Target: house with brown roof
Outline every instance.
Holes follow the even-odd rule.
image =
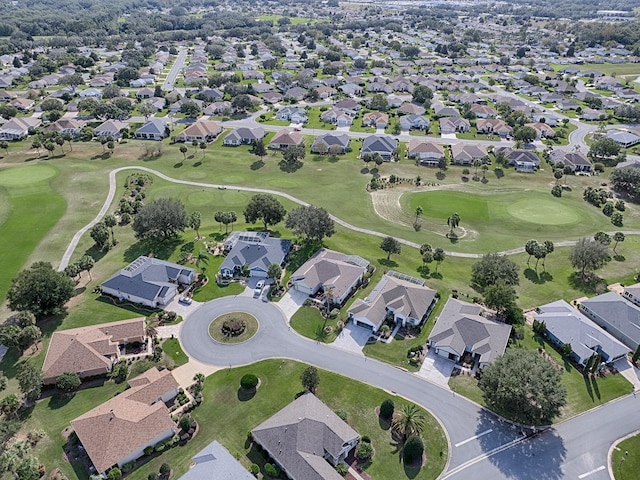
[[[532,128],[536,131],[537,139],[546,138],[555,138],[556,134],[552,127],[545,123],[536,122],[534,123],[527,123],[524,125]]]
[[[425,281],[389,270],[382,278],[372,291],[364,300],[358,298],[348,310],[349,317],[357,325],[372,329],[375,334],[389,315],[395,323],[404,326],[419,326],[428,316],[437,302],[437,292],[425,286]]]
[[[408,142],[407,152],[408,158],[417,160],[421,165],[437,166],[441,160],[445,157],[444,149],[441,145],[418,138],[413,138]]]
[[[176,138],[177,140],[183,142],[191,142],[195,140],[199,142],[208,142],[214,140],[223,130],[222,126],[217,122],[206,120],[200,120],[185,128]]]
[[[178,384],[170,371],[153,368],[129,381],[131,388],[71,421],[71,425],[98,473],[103,473],[115,466],[120,467],[142,456],[146,447],[153,446],[173,436],[178,430],[165,403],[175,397],[178,391]]]
[[[341,419],[312,393],[305,393],[251,431],[253,440],[267,451],[276,464],[286,473],[287,477],[293,480],[339,480],[343,478],[334,468],[338,463],[342,462],[356,445],[360,437],[358,433]]]
[[[82,378],[108,374],[119,357],[124,346],[130,343],[141,342],[145,341],[145,325],[144,318],[133,319],[54,332],[51,338],[42,369],[43,375],[43,383],[47,385],[54,384],[59,376],[68,372],[76,373]]]
[[[10,120],[0,127],[0,139],[7,140],[20,140],[28,135],[30,129],[34,129],[41,125],[41,119],[34,117],[15,117]]]
[[[65,117],[59,119],[51,124],[45,129],[48,131],[52,131],[57,132],[61,134],[69,134],[73,137],[77,137],[80,133],[82,129],[86,124],[86,122],[72,118],[63,118]]]
[[[478,145],[453,144],[451,147],[452,159],[452,164],[463,165],[472,165],[474,161],[483,159],[488,156],[485,147]]]
[[[491,118],[478,118],[476,122],[477,133],[492,134],[496,134],[503,138],[513,135],[513,128],[501,119]]]
[[[388,125],[389,121],[389,115],[383,112],[372,111],[364,114],[362,122],[362,126],[371,126],[378,129],[384,128]]]
[[[423,115],[426,111],[424,107],[411,103],[407,103],[402,104],[397,110],[397,114],[402,114],[411,115],[409,114],[418,115]]]
[[[283,129],[278,132],[275,135],[272,139],[269,144],[269,148],[274,149],[285,149],[294,146],[299,146],[304,144],[304,139],[302,135],[298,132],[294,131],[290,131],[286,129]]]

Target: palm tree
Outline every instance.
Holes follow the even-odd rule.
[[[205,251],[201,250],[202,251],[199,251],[197,257],[196,255],[195,262],[196,268],[200,268],[201,264],[202,264],[201,270],[203,277],[206,267],[207,264],[208,266],[209,257],[208,253]]]
[[[184,158],[183,161],[186,161],[186,154],[188,150],[188,149],[185,144],[181,145],[179,149],[181,153],[182,153]]]
[[[325,300],[327,308],[327,317],[330,313],[331,307],[333,303],[333,299],[335,298],[334,292],[334,288],[332,287],[328,287],[324,289],[324,292]]]
[[[420,435],[424,429],[425,423],[425,417],[418,407],[414,404],[404,404],[393,421],[392,424],[393,429],[405,439],[412,435]]]
[[[423,214],[423,209],[421,206],[417,206],[415,210],[415,219],[414,223],[416,223],[417,222],[419,217]]]
[[[619,242],[624,242],[625,238],[625,236],[623,232],[617,232],[613,235],[613,239],[615,242],[613,249],[614,253],[616,253],[617,255],[616,248]]]
[[[544,269],[545,267],[546,257],[550,254],[554,252],[554,246],[553,242],[547,240],[545,241],[544,242],[544,247],[546,251],[546,253],[544,257],[543,256],[543,261],[542,265]]]
[[[460,222],[460,217],[458,213],[454,213],[448,218],[447,223],[450,227],[450,233],[452,234],[454,233],[454,229],[458,227]]]
[[[109,228],[110,228],[112,240],[112,244],[115,245],[115,241],[113,227],[117,225],[117,223],[116,219],[113,215],[109,214],[111,215],[106,215],[104,218],[104,224]]]

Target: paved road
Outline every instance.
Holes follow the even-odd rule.
[[[178,75],[184,66],[185,62],[188,52],[186,49],[180,49],[178,55],[167,76],[162,86],[162,91],[169,91],[173,90],[174,85],[176,81]]]
[[[519,429],[477,405],[436,385],[389,365],[306,339],[288,328],[282,312],[274,305],[246,297],[226,297],[208,303],[195,310],[183,324],[180,341],[188,355],[205,364],[227,367],[243,365],[269,358],[290,358],[347,376],[399,394],[431,411],[440,421],[448,434],[450,457],[443,479],[468,480],[498,480],[503,479],[536,480],[582,479],[601,480],[609,478],[607,463],[609,446],[617,439],[640,428],[640,416],[635,413],[640,405],[640,398],[630,395],[562,423],[530,438],[523,437]],[[245,311],[259,318],[260,327],[256,336],[244,344],[232,346],[216,344],[208,335],[208,327],[213,318],[232,311]]]

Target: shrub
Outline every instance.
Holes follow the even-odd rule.
[[[382,403],[380,407],[380,415],[381,417],[386,419],[390,419],[393,417],[395,406],[393,400],[389,399],[385,399]]]
[[[365,435],[363,437],[362,435],[361,441],[367,443],[371,443],[371,440],[369,436]]]
[[[250,468],[251,473],[255,476],[260,472],[260,468],[258,464],[253,463]]]
[[[344,421],[347,419],[347,412],[343,410],[339,409],[335,411],[335,412],[338,417]]]
[[[120,480],[122,477],[122,473],[120,469],[116,467],[115,467],[108,471],[108,480]]]
[[[179,420],[179,425],[182,430],[182,431],[187,432],[191,427],[191,418],[188,416],[184,416]]]
[[[150,473],[149,472],[147,480],[158,480],[158,474],[154,472]]]
[[[554,186],[551,190],[551,194],[556,197],[560,198],[562,195],[562,187],[558,185],[556,186]]]
[[[144,454],[148,456],[154,453],[154,448],[153,446],[149,446],[144,449]]]
[[[421,438],[415,435],[409,437],[405,443],[403,450],[403,457],[405,463],[412,463],[416,460],[421,458],[424,451],[424,446],[423,442]]]
[[[335,467],[335,468],[338,474],[339,474],[344,477],[347,475],[348,471],[348,467],[346,463],[342,462]]]
[[[165,448],[165,443],[163,442],[158,442],[160,443],[156,444],[155,449],[156,452],[160,452],[164,450]]]
[[[246,374],[241,378],[240,383],[241,387],[246,390],[250,390],[255,389],[258,384],[258,377],[252,374]]]
[[[356,452],[356,457],[361,460],[372,458],[374,451],[371,443],[363,442],[361,441],[358,445]]]
[[[159,471],[161,475],[165,475],[169,474],[171,470],[170,466],[166,463],[163,463],[160,467]]]
[[[279,468],[274,464],[267,463],[264,467],[265,472],[268,476],[273,477],[277,477],[280,473]]]
[[[133,462],[129,462],[125,464],[124,464],[122,468],[122,470],[124,473],[128,473],[132,471],[134,468],[135,467],[135,463]]]

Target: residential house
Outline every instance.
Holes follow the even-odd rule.
[[[144,318],[138,318],[109,323],[57,331],[53,333],[47,351],[42,369],[44,385],[54,385],[59,376],[68,372],[76,373],[82,378],[105,375],[111,372],[112,366],[120,357],[126,344],[144,342],[146,337],[145,333],[146,329]]]
[[[8,105],[13,107],[20,111],[27,111],[32,109],[35,105],[35,101],[29,98],[19,97],[9,101]]]
[[[315,396],[309,392],[301,396],[251,431],[253,440],[264,449],[290,480],[340,480],[344,478],[333,468],[344,460],[356,445],[360,437],[358,433]]]
[[[80,133],[82,129],[86,124],[86,122],[72,118],[65,118],[63,117],[54,122],[45,129],[52,132],[57,132],[61,134],[70,134],[73,138],[77,137]]]
[[[71,421],[71,425],[97,472],[102,475],[113,466],[122,467],[142,456],[146,447],[153,447],[162,441],[173,436],[178,430],[165,403],[174,398],[178,392],[178,383],[169,370],[160,371],[155,367],[128,381],[130,388]]]
[[[411,114],[400,116],[400,126],[403,131],[414,130],[428,131],[430,126],[429,120],[425,117],[420,115]]]
[[[97,88],[89,88],[82,90],[78,93],[81,98],[89,98],[100,99],[102,96],[103,92],[101,89]]]
[[[364,139],[361,150],[360,158],[361,157],[366,154],[373,155],[377,153],[381,156],[384,161],[390,162],[397,148],[397,141],[389,135],[370,135]]]
[[[507,165],[514,166],[517,171],[526,172],[533,172],[540,167],[540,159],[535,151],[520,149],[513,149],[510,147],[499,147],[494,150],[495,155],[501,153],[505,155]]]
[[[306,111],[296,106],[287,106],[280,109],[276,114],[276,119],[280,120],[289,121],[295,123],[303,124],[308,121],[308,117]]]
[[[269,103],[274,104],[275,104],[283,100],[283,95],[277,92],[273,91],[271,92],[267,92],[262,95],[263,100]]]
[[[572,351],[570,356],[577,364],[584,365],[593,354],[599,354],[604,362],[613,362],[628,355],[629,348],[594,323],[576,309],[563,300],[559,300],[539,307],[535,320],[545,323],[545,334],[550,341],[557,346],[561,347],[566,344],[570,344]]]
[[[475,367],[482,369],[488,365],[504,353],[511,333],[511,326],[506,324],[494,321],[482,316],[482,306],[461,301],[450,297],[438,318],[429,336],[428,345],[437,354],[457,362],[468,356],[473,362]]]
[[[590,121],[599,121],[608,119],[609,115],[605,110],[598,110],[589,108],[585,108],[582,112],[581,117],[583,120]]]
[[[166,130],[166,124],[164,120],[157,118],[152,118],[146,122],[143,126],[136,130],[134,134],[135,138],[139,139],[152,140],[160,140],[164,139],[167,135]]]
[[[433,107],[435,115],[438,117],[461,117],[460,113],[457,108],[453,107],[447,106],[441,103],[434,103]]]
[[[41,125],[41,119],[33,117],[15,117],[10,120],[0,127],[0,139],[5,140],[20,140],[26,137],[29,133],[29,129],[34,129]]]
[[[99,137],[111,137],[114,139],[120,138],[122,136],[121,131],[129,126],[127,122],[116,120],[107,120],[94,129],[94,136]]]
[[[254,144],[258,140],[264,138],[265,132],[262,127],[249,128],[247,127],[239,127],[230,132],[223,140],[223,145],[230,146],[236,146],[246,144]]]
[[[527,123],[524,125],[533,128],[536,132],[536,139],[541,140],[539,139],[546,138],[555,138],[556,134],[552,127],[546,123],[535,122],[533,123]]]
[[[631,351],[635,351],[640,343],[640,306],[630,300],[628,296],[622,296],[614,292],[610,292],[582,301],[579,305],[579,310],[589,318],[609,333],[628,347]]]
[[[473,112],[477,118],[482,119],[488,118],[492,118],[497,116],[497,112],[494,108],[484,105],[476,104],[472,104],[470,108],[471,112]]]
[[[141,256],[112,276],[101,285],[102,293],[115,297],[122,301],[128,301],[156,308],[162,307],[168,304],[177,294],[179,285],[189,285],[196,279],[196,274],[193,269],[155,258]]]
[[[344,93],[348,95],[359,96],[363,93],[363,89],[361,86],[354,83],[346,83],[348,84],[340,85],[338,88]]]
[[[423,280],[389,271],[382,278],[372,291],[364,300],[358,298],[348,310],[349,317],[357,325],[372,329],[374,333],[378,332],[383,323],[387,318],[404,327],[410,326],[417,327],[425,321],[437,302],[437,292],[425,286]]]
[[[357,111],[361,110],[362,107],[361,107],[360,103],[352,99],[346,99],[338,101],[334,104],[334,108],[352,111]]]
[[[213,121],[203,120],[199,120],[186,128],[176,137],[177,141],[186,142],[192,142],[195,140],[199,142],[209,142],[215,139],[223,130],[221,124]]]
[[[477,160],[482,161],[488,157],[487,152],[485,147],[480,145],[461,144],[457,143],[451,146],[451,160],[453,164],[460,165],[472,165]]]
[[[397,114],[410,115],[415,115],[419,116],[424,114],[427,110],[423,107],[412,103],[403,103],[397,110]]]
[[[565,99],[558,101],[556,104],[559,110],[564,111],[577,110],[580,106],[576,101],[569,99]]]
[[[335,108],[331,109],[321,113],[320,118],[321,121],[337,125],[339,127],[350,127],[353,123],[353,119],[357,113],[355,111]]]
[[[612,139],[621,146],[625,148],[628,148],[637,144],[640,143],[640,136],[637,135],[630,132],[624,131],[615,130],[611,130],[606,133],[606,137]],[[1,129],[0,134],[1,136]]]
[[[302,134],[296,131],[290,131],[287,129],[282,129],[276,133],[269,143],[269,148],[282,150],[283,149],[294,146],[300,146],[304,145],[304,139]]]
[[[331,299],[333,304],[342,305],[357,288],[362,281],[369,267],[369,262],[358,256],[348,255],[322,248],[293,273],[290,280],[295,290],[314,296],[320,290],[326,291],[331,289]]]
[[[561,162],[566,166],[570,167],[573,173],[584,172],[588,173],[592,171],[592,164],[585,155],[580,152],[572,152],[561,150],[554,150],[549,154],[550,160],[553,164]]]
[[[155,96],[155,90],[147,87],[145,87],[139,90],[138,90],[136,94],[136,98],[141,99],[147,99],[151,98]]]
[[[320,154],[333,153],[337,150],[339,153],[344,154],[349,146],[350,142],[350,137],[345,133],[326,133],[316,137],[310,149],[311,153],[318,153]]]
[[[640,282],[630,286],[624,287],[623,294],[624,297],[636,305],[640,306]]]
[[[296,101],[301,101],[308,95],[308,91],[301,87],[296,86],[289,89],[284,93],[284,98]]]
[[[0,90],[0,101],[8,102],[12,100],[14,98],[12,94],[11,94],[5,90]]]
[[[457,132],[461,133],[470,131],[470,124],[468,120],[464,118],[460,117],[443,117],[438,120],[439,124],[439,129],[441,134],[454,134]]]
[[[441,145],[421,139],[413,138],[408,142],[407,152],[408,158],[417,160],[421,165],[438,166],[440,161],[445,158],[445,154],[444,149]]]
[[[234,111],[233,107],[231,102],[227,101],[218,101],[212,103],[204,109],[204,115],[212,116],[219,115],[223,115],[231,113]]]
[[[255,480],[255,477],[223,446],[218,441],[214,441],[206,446],[193,457],[188,471],[177,480]]]
[[[266,232],[260,232],[256,234],[249,232],[233,232],[224,243],[224,249],[226,253],[226,257],[220,267],[219,273],[223,277],[232,277],[240,273],[246,265],[250,277],[266,278],[269,266],[273,264],[282,266],[291,248],[291,240],[272,237]]]
[[[478,133],[489,134],[496,134],[502,138],[510,137],[513,133],[513,128],[501,119],[489,118],[484,119],[479,117],[476,121],[476,127]]]
[[[373,111],[364,114],[362,122],[363,126],[369,126],[373,127],[377,129],[385,129],[389,122],[389,115],[383,112]]]

